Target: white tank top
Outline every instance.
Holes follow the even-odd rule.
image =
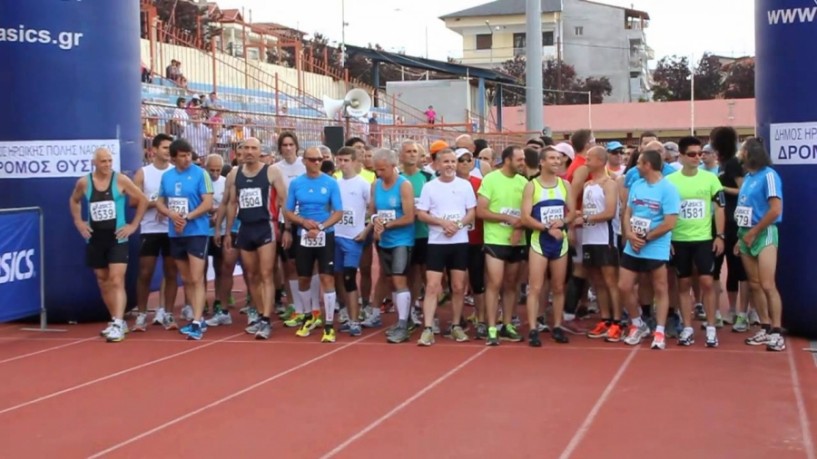
[[[585,223],[582,232],[582,245],[604,245],[615,246],[617,241],[614,236],[613,225],[612,221],[597,223]],[[605,212],[606,208],[606,203],[604,191],[601,185],[595,183],[591,183],[585,186],[583,193],[583,210],[586,215],[596,215]]]
[[[161,179],[164,173],[172,167],[169,163],[166,169],[158,169],[152,164],[142,167],[143,175],[143,191],[150,201],[155,201],[158,197],[161,185]],[[154,207],[147,210],[140,224],[142,234],[168,233],[168,225],[167,218],[162,216]]]

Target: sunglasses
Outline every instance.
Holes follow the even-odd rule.
[[[459,163],[471,163],[472,161],[472,159],[470,158],[461,158],[456,161]]]
[[[323,161],[323,158],[321,157],[304,157],[304,160],[314,163],[317,163]]]
[[[701,156],[701,153],[699,152],[688,152],[684,154],[688,157],[693,158]]]

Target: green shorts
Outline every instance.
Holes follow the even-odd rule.
[[[751,229],[749,228],[738,228],[738,241],[740,253],[754,257],[758,257],[762,250],[767,247],[770,246],[778,247],[778,229],[775,224],[770,226],[760,232],[751,246],[747,246],[742,237]]]

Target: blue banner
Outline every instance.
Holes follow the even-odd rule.
[[[40,214],[37,209],[0,212],[0,232],[3,236],[0,240],[0,323],[38,315],[41,309],[41,290],[40,286],[42,271],[40,264]]]

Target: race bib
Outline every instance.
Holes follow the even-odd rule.
[[[239,207],[242,209],[257,208],[262,206],[263,202],[260,188],[244,188],[240,189],[239,196]]]
[[[307,237],[308,232],[303,230],[301,238],[301,246],[311,248],[321,247],[325,247],[326,243],[326,235],[324,231],[319,232],[315,238],[311,238]]]
[[[356,219],[355,220],[355,215],[354,211],[350,210],[344,210],[340,221],[338,225],[345,226],[354,227]]]
[[[183,217],[189,213],[188,204],[188,199],[186,198],[172,197],[168,199],[168,206],[171,211],[176,213]]]
[[[540,209],[540,221],[543,223],[548,224],[554,221],[564,219],[564,206],[545,206]]]
[[[590,216],[595,215],[600,213],[597,207],[592,203],[585,201],[583,209],[584,222],[583,227],[592,227],[596,226],[596,223],[592,223],[587,221]]]
[[[458,213],[453,213],[455,214],[444,214],[442,218],[444,220],[449,221],[453,221],[455,222],[461,220],[462,216],[462,215]]]
[[[521,215],[521,211],[520,209],[508,208],[501,208],[499,213],[503,215],[508,215],[519,218]],[[501,222],[500,225],[507,226],[512,226],[505,222]]]
[[[116,210],[114,201],[110,200],[108,201],[90,202],[89,212],[92,221],[99,222],[113,220],[116,218]]]
[[[681,219],[690,220],[708,218],[705,214],[705,201],[698,199],[691,199],[681,201],[680,214]]]
[[[638,237],[642,238],[646,238],[647,234],[650,230],[651,220],[649,219],[638,217],[631,217],[630,223],[632,230]]]
[[[734,214],[735,220],[738,226],[744,228],[750,228],[752,225],[752,208],[747,206],[737,206]]]
[[[396,211],[392,210],[380,210],[377,215],[379,221],[383,224],[396,220]]]

